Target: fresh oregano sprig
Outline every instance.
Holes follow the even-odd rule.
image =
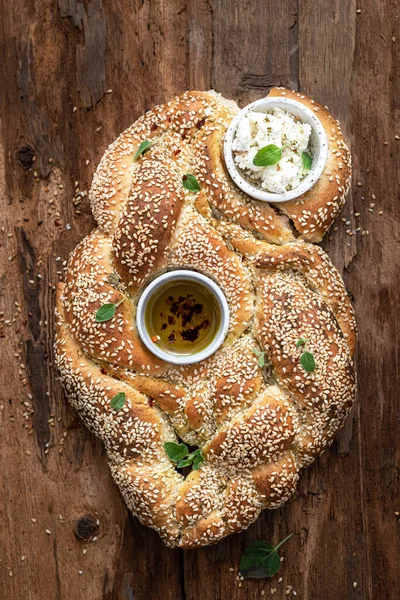
[[[182,184],[184,188],[190,191],[195,192],[199,192],[200,190],[200,185],[198,181],[194,175],[189,173],[186,174],[182,176]]]
[[[253,348],[253,352],[256,356],[258,359],[258,364],[260,368],[263,368],[265,365],[265,352],[261,351],[256,348]]]
[[[253,164],[256,166],[271,166],[277,163],[281,160],[283,151],[289,144],[284,145],[280,148],[274,144],[270,144],[260,149],[256,154],[253,159]],[[312,158],[306,152],[302,152],[301,157],[302,165],[305,170],[310,170],[312,165]]]
[[[117,411],[121,409],[124,405],[126,400],[126,396],[125,392],[119,392],[111,399],[110,404],[111,408]]]
[[[271,166],[277,163],[281,160],[282,156],[282,151],[285,146],[284,145],[281,149],[274,144],[269,144],[269,145],[262,147],[256,154],[253,159],[253,164],[256,166]]]
[[[101,306],[97,311],[95,317],[96,322],[104,322],[110,320],[115,314],[116,308],[124,302],[125,298],[124,296],[119,302],[115,303],[106,303]]]
[[[190,456],[192,461],[193,468],[194,470],[198,470],[203,462],[204,462],[204,457],[202,453],[201,449],[197,449],[197,450],[193,452]]]
[[[151,145],[152,145],[150,141],[146,140],[145,140],[141,142],[135,154],[134,155],[133,160],[135,161],[142,155],[150,149]]]
[[[296,349],[305,348],[300,356],[300,362],[305,371],[309,372],[313,372],[316,367],[315,359],[313,354],[307,350],[307,346],[310,338],[300,337],[296,343]]]
[[[309,338],[301,337],[297,340],[296,345],[296,347],[297,349],[303,346],[307,346],[305,345],[309,342]]]
[[[178,444],[174,442],[167,442],[164,444],[164,448],[168,456],[172,461],[177,463],[184,459],[188,455],[188,450],[187,446],[183,443]]]
[[[196,449],[194,452],[190,453],[186,444],[182,443],[178,444],[174,442],[167,442],[164,444],[164,448],[168,456],[172,461],[176,463],[177,468],[181,468],[189,466],[192,466],[194,470],[198,470],[201,465],[204,461],[204,457],[200,448]]]
[[[306,170],[310,170],[312,166],[312,159],[310,155],[305,152],[302,152],[301,156],[303,168]]]
[[[269,542],[263,541],[258,541],[254,542],[247,547],[241,557],[239,568],[240,575],[246,578],[262,578],[271,577],[277,573],[281,565],[281,561],[277,550],[294,535],[291,533],[274,547]]]

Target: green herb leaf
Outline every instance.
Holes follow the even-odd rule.
[[[301,347],[301,346],[305,346],[308,342],[309,340],[308,338],[300,337],[296,343],[296,347],[297,349]]]
[[[239,569],[241,575],[246,578],[260,578],[271,577],[277,573],[281,564],[278,550],[282,544],[283,544],[291,538],[293,534],[291,534],[274,547],[269,542],[261,541],[256,541],[248,546],[241,557]]]
[[[193,192],[197,192],[200,191],[200,185],[198,181],[195,176],[189,173],[184,175],[183,174],[182,182],[183,186],[188,190]]]
[[[307,351],[305,351],[301,354],[300,358],[300,362],[304,369],[308,372],[313,372],[315,369],[316,365],[314,356],[311,352]]]
[[[143,154],[150,149],[151,145],[152,145],[150,141],[146,140],[145,140],[141,142],[135,154],[134,155],[133,160],[135,161]]]
[[[204,458],[202,455],[198,457],[193,461],[193,470],[198,470],[203,463],[204,462]]]
[[[184,443],[178,444],[174,442],[167,442],[164,444],[164,448],[169,458],[174,462],[178,463],[188,456],[188,448]]]
[[[112,303],[107,303],[105,304],[104,304],[97,310],[95,318],[96,322],[104,322],[109,320],[114,316],[116,308],[116,304]]]
[[[307,153],[303,152],[302,152],[301,156],[303,168],[306,170],[310,170],[312,166],[312,159]]]
[[[181,460],[177,465],[176,464],[177,468],[181,468],[189,466],[193,463],[192,462],[190,459],[183,459],[185,460]]]
[[[254,347],[253,352],[258,358],[258,364],[260,368],[263,368],[265,365],[265,352],[261,351],[259,351],[256,347],[255,349]]]
[[[181,468],[186,467],[192,465],[194,470],[197,470],[204,461],[204,457],[200,448],[189,454],[188,447],[183,443],[179,444],[172,442],[168,442],[164,444],[164,448],[168,456],[173,462],[177,463],[177,468]]]
[[[102,305],[97,311],[95,317],[96,322],[104,322],[110,320],[114,316],[116,309],[125,299],[125,296],[122,300],[117,303],[107,303]]]
[[[275,144],[270,144],[260,149],[256,154],[253,160],[253,164],[257,166],[270,166],[275,164],[279,162],[282,157],[282,148],[278,148]]]
[[[201,449],[197,449],[191,456],[192,458],[193,470],[198,470],[203,462],[204,462],[204,457],[202,453]]]
[[[124,405],[126,399],[126,395],[125,392],[119,392],[111,399],[110,404],[111,408],[112,408],[117,411],[121,409]]]

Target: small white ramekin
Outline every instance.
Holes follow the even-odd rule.
[[[189,270],[177,270],[167,272],[153,280],[144,290],[140,298],[137,306],[136,321],[140,338],[147,348],[156,356],[161,359],[170,363],[182,365],[196,363],[205,359],[212,355],[222,344],[226,336],[229,326],[229,307],[225,296],[222,290],[212,279],[198,272]],[[197,281],[206,287],[213,295],[216,299],[220,309],[221,317],[221,321],[220,326],[212,342],[205,348],[199,352],[188,355],[181,355],[163,350],[152,341],[145,324],[145,315],[147,303],[153,294],[164,284],[177,280]]]
[[[240,111],[232,121],[226,133],[224,141],[224,157],[226,166],[231,177],[238,187],[247,194],[256,199],[273,203],[283,202],[297,198],[305,193],[314,185],[321,175],[325,166],[328,154],[328,139],[324,128],[321,122],[311,110],[298,101],[283,97],[266,97],[250,104]],[[300,118],[302,122],[310,124],[312,130],[310,139],[313,157],[311,169],[296,188],[287,192],[279,194],[265,191],[252,185],[249,181],[243,178],[234,160],[232,145],[239,121],[249,112],[264,112],[278,107]]]

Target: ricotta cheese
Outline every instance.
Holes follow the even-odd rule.
[[[308,172],[303,166],[302,153],[311,154],[309,147],[311,132],[311,126],[305,123],[289,112],[277,107],[266,113],[250,112],[241,119],[238,125],[232,147],[235,162],[244,175],[254,185],[266,191],[274,193],[284,193],[297,187]],[[257,166],[253,164],[253,160],[259,149],[272,144],[282,149],[282,157],[276,164],[268,166]]]

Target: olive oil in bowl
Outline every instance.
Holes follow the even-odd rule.
[[[148,301],[145,312],[145,325],[151,339],[158,347],[170,352],[187,355],[199,352],[207,347],[215,337],[221,322],[221,310],[213,293],[200,282],[180,279],[168,282],[158,288]]]
[[[136,321],[139,335],[143,343],[154,355],[163,360],[175,364],[192,364],[206,359],[220,347],[224,340],[229,327],[229,307],[222,289],[210,278],[195,271],[184,269],[164,273],[152,281],[144,290],[139,299],[136,314]]]

